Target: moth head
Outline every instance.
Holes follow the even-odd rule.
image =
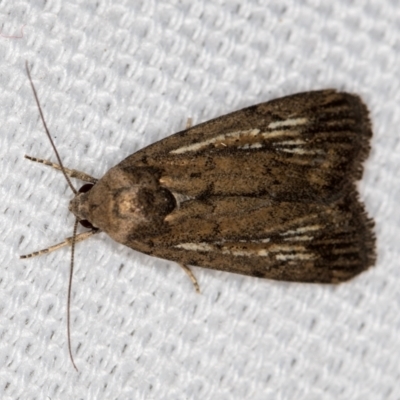
[[[128,239],[145,234],[150,235],[157,232],[164,221],[165,216],[171,212],[176,206],[175,198],[168,190],[160,186],[157,173],[149,168],[125,168],[117,166],[108,171],[104,177],[91,187],[87,185],[83,186],[80,191],[70,202],[69,209],[83,224],[90,223],[89,227],[97,228],[105,232],[115,240],[121,243],[126,243]]]
[[[70,203],[69,209],[78,219],[80,224],[84,227],[90,229],[97,228],[91,224],[87,218],[87,213],[83,207],[81,207],[81,204],[85,204],[84,198],[85,197],[81,195],[90,191],[94,185],[94,184],[89,183],[84,185],[79,189],[78,193],[75,197]]]

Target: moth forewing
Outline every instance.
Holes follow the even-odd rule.
[[[168,216],[169,232],[147,240],[138,237],[127,245],[140,251],[183,264],[194,265],[265,278],[292,281],[324,283],[335,283],[350,279],[374,262],[374,239],[371,233],[371,222],[352,194],[332,204],[280,202],[275,204],[266,199],[262,202],[259,198],[259,204],[248,198],[237,199],[243,206],[233,211],[228,203],[231,199],[214,198],[208,200],[208,205],[201,210],[191,200]],[[210,210],[215,210],[211,218]]]
[[[361,177],[362,163],[369,151],[369,139],[372,135],[367,109],[358,96],[329,90],[297,94],[257,105],[220,117],[175,134],[152,145],[130,156],[122,162],[121,166],[153,167],[161,174],[160,181],[172,191],[198,197],[207,192],[213,195],[255,195],[266,194],[274,200],[313,201],[324,201],[340,198],[342,190],[347,191],[350,183]]]

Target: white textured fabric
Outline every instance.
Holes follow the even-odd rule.
[[[0,399],[309,399],[400,399],[400,205],[400,9],[397,0],[278,1],[248,0],[194,0],[0,1],[0,184]],[[72,308],[72,342],[78,373],[70,365],[66,340],[66,299],[70,251],[66,249],[31,260],[19,260],[18,255],[43,248],[71,235],[73,220],[67,209],[71,193],[60,173],[22,158],[26,154],[56,160],[42,127],[24,68],[25,59],[29,61],[48,124],[65,165],[98,177],[132,152],[183,128],[188,116],[197,123],[249,105],[301,91],[332,87],[360,94],[370,108],[374,129],[373,146],[360,186],[361,196],[376,224],[378,259],[376,266],[350,282],[336,287],[283,283],[194,268],[203,293],[197,296],[187,276],[175,264],[139,254],[101,235],[77,245]]]

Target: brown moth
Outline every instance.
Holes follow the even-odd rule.
[[[372,220],[368,218],[363,205],[358,199],[355,183],[362,175],[362,163],[368,155],[372,133],[367,108],[357,95],[331,90],[321,90],[292,95],[243,109],[184,130],[155,143],[131,155],[111,169],[99,180],[74,170],[50,163],[68,175],[89,181],[70,202],[69,210],[92,231],[76,236],[76,241],[82,240],[94,233],[105,232],[114,240],[140,252],[173,261],[181,265],[198,285],[187,266],[191,265],[277,280],[322,283],[338,283],[348,280],[373,265],[375,258],[375,243]],[[69,239],[59,247],[75,240]]]
[[[194,265],[259,277],[291,281],[326,283],[337,283],[351,278],[373,264],[375,256],[372,223],[357,198],[354,182],[362,176],[362,162],[369,152],[370,124],[366,108],[358,96],[329,90],[297,94],[247,108],[215,119],[177,133],[133,154],[108,171],[88,192],[79,194],[71,201],[69,209],[80,220],[86,220],[118,242],[141,252],[187,265]]]

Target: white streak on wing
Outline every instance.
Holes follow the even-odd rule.
[[[309,241],[313,240],[314,237],[312,236],[292,236],[294,237],[285,238],[284,241]]]
[[[301,139],[297,139],[293,140],[290,140],[273,143],[274,146],[278,146],[293,145],[299,145],[306,144],[307,142]]]
[[[301,253],[299,254],[278,254],[276,255],[276,259],[281,261],[298,260],[311,260],[315,258],[316,257],[312,254],[308,253]]]
[[[273,129],[274,129],[282,127],[296,126],[303,125],[308,123],[308,119],[306,118],[297,118],[293,119],[289,119],[281,121],[271,122],[268,126],[268,128]]]
[[[278,131],[274,131],[264,132],[261,134],[263,138],[268,139],[272,139],[277,137],[286,136],[299,136],[300,134],[300,132],[296,130],[276,130]]]
[[[218,135],[209,139],[200,142],[178,148],[169,152],[172,154],[182,154],[187,152],[196,151],[213,144],[221,144],[227,146],[223,141],[228,141],[232,139],[237,139],[239,140],[246,136],[252,138],[256,136],[260,133],[260,129],[249,129],[251,130],[238,131],[232,132],[225,134]]]
[[[232,247],[226,245],[227,241],[226,240],[222,240],[211,243],[203,242],[196,243],[190,242],[177,244],[173,247],[190,251],[207,252],[220,252],[225,255],[249,257],[255,256],[264,257],[268,257],[270,252],[263,248],[253,249],[243,249]],[[271,251],[276,252],[288,251],[288,252],[305,250],[304,246],[282,245],[274,245]],[[237,240],[241,243],[269,243],[271,238],[262,238],[260,239]],[[234,243],[232,243],[233,247]]]
[[[214,250],[214,247],[204,242],[201,242],[197,243],[182,243],[175,246],[173,247],[184,249],[184,250],[209,252]]]
[[[202,148],[214,143],[218,140],[223,140],[225,136],[226,135],[220,135],[216,137],[202,142],[201,142],[186,146],[170,151],[171,154],[182,154],[186,152],[195,151],[199,150]]]
[[[280,236],[295,235],[311,231],[316,231],[321,229],[323,227],[320,225],[312,225],[308,226],[300,227],[295,230],[289,230],[285,232],[280,234]]]
[[[255,243],[266,243],[270,242],[270,238],[265,238],[263,239],[244,240],[238,240],[239,242],[244,243],[250,243],[248,242]],[[221,242],[220,242],[218,243],[223,243]]]
[[[301,227],[297,229],[296,230],[297,233],[302,233],[312,231],[320,230],[323,227],[320,225],[311,225],[313,226],[309,226]]]
[[[254,255],[254,253],[249,251],[243,250],[232,250],[227,248],[223,248],[222,251],[222,253],[226,255],[241,256],[250,256]]]
[[[173,247],[191,251],[205,252],[220,251],[225,255],[240,256],[249,257],[254,256],[258,256],[265,257],[269,255],[268,251],[264,249],[236,249],[230,248],[226,246],[222,247],[220,250],[214,246],[204,242],[194,243],[181,243]]]
[[[307,155],[324,154],[324,151],[316,149],[314,150],[306,150],[299,148],[288,149],[284,148],[277,148],[277,150],[284,152],[297,154],[302,155]]]
[[[248,257],[255,256],[260,256],[264,257],[269,255],[269,253],[264,249],[254,249],[250,250],[250,249],[245,250],[245,249],[240,250],[236,250],[225,247],[222,249],[222,253],[227,255],[240,256]]]
[[[237,147],[240,149],[250,149],[259,148],[263,147],[263,144],[261,143],[254,143],[252,144],[246,144],[242,146]]]

